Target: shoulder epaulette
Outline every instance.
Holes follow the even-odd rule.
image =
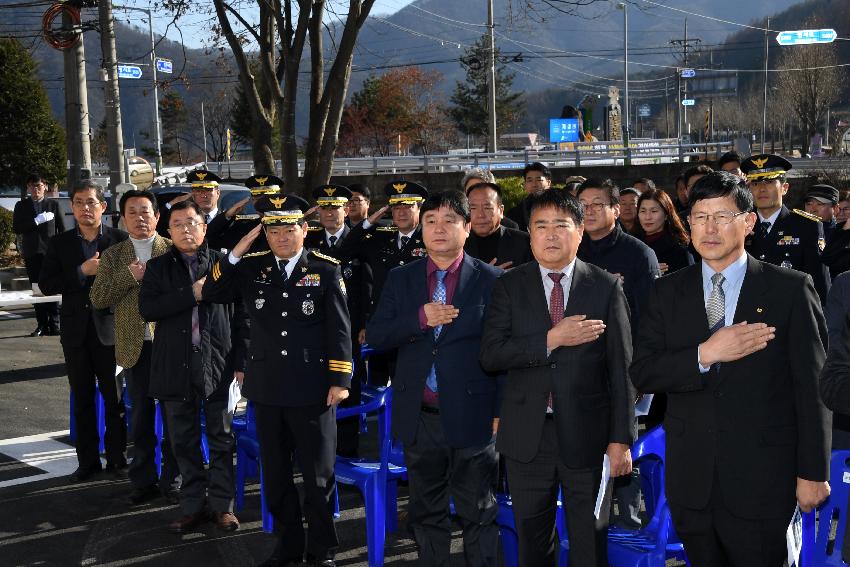
[[[256,257],[261,256],[267,254],[271,252],[270,250],[264,250],[266,251],[262,251],[244,254],[242,257],[243,258]]]
[[[822,219],[816,215],[807,212],[796,208],[792,210],[794,213],[810,220],[819,222]]]
[[[391,226],[393,225],[389,226],[379,226],[375,229],[378,231],[385,232],[395,232],[399,231],[397,226]]]
[[[323,254],[315,250],[311,250],[311,253],[315,256],[319,258],[330,262],[334,264],[340,264],[339,260],[330,256]]]
[[[315,232],[323,230],[323,227],[321,226],[308,226],[308,231],[311,232]]]

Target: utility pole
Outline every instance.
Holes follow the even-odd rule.
[[[680,70],[678,79],[679,87],[677,102],[677,107],[679,137],[681,141],[683,127],[687,133],[690,133],[690,126],[688,122],[687,111],[687,107],[682,105],[682,100],[687,98],[687,81],[683,81]],[[689,51],[692,43],[696,45],[702,42],[700,38],[688,38],[688,25],[687,18],[685,18],[684,27],[684,38],[671,40],[670,43],[674,45],[681,45],[683,52],[683,68],[688,68],[689,58]]]
[[[761,153],[765,154],[766,113],[768,90],[768,63],[769,45],[768,36],[770,24],[770,19],[767,17],[764,36],[764,74],[763,97],[763,115],[761,137]]]
[[[202,133],[203,137],[204,153],[204,166],[206,169],[207,165],[208,156],[207,149],[207,136],[205,124],[205,116],[204,101],[201,101]]]
[[[125,173],[124,160],[124,148],[120,107],[120,99],[113,13],[111,0],[100,0],[98,4],[99,19],[101,30],[101,47],[103,55],[103,69],[105,76],[104,90],[105,90],[106,131],[108,151],[108,162],[110,174],[110,190],[114,191],[116,186],[124,182]]]
[[[495,70],[496,64],[495,39],[494,7],[493,0],[488,0],[489,55],[488,78],[489,133],[489,141],[490,151],[494,153],[497,151],[497,132],[496,93],[496,74]]]
[[[624,14],[624,97],[625,116],[623,134],[625,156],[624,163],[625,167],[631,165],[631,152],[629,143],[630,137],[630,109],[629,86],[628,51],[628,13],[627,6],[624,2],[620,2],[617,7],[623,10]]]
[[[665,77],[665,117],[666,133],[666,137],[669,138],[670,136],[669,104],[668,79]]]
[[[83,35],[80,30],[75,30],[80,33],[78,40],[73,47],[63,51],[65,95],[66,144],[69,166],[67,177],[68,188],[75,186],[80,180],[91,176],[90,126],[87,99],[87,85],[85,69],[85,57]],[[73,25],[70,17],[66,12],[63,16],[63,27],[70,32]]]

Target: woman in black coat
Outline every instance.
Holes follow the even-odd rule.
[[[694,259],[688,250],[689,236],[682,223],[669,196],[661,189],[649,189],[642,193],[637,202],[638,218],[633,234],[654,250],[658,259],[662,274],[669,274],[694,263]]]

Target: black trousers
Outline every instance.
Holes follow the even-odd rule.
[[[512,504],[519,543],[520,566],[525,567],[548,567],[556,565],[556,550],[559,546],[555,524],[558,487],[562,488],[568,531],[570,564],[585,567],[607,567],[607,534],[613,482],[609,482],[598,521],[593,515],[601,474],[602,455],[599,456],[599,468],[571,469],[560,462],[555,421],[546,418],[538,452],[532,461],[525,463],[506,457],[507,472],[511,490]]]
[[[337,443],[337,454],[346,457],[357,457],[359,448],[360,419],[358,415],[337,421],[338,436]],[[352,341],[353,373],[349,397],[340,404],[341,407],[352,407],[361,404],[362,384],[367,379],[366,366],[360,355],[360,345],[356,335]]]
[[[155,400],[148,395],[150,379],[151,357],[151,341],[144,341],[139,358],[134,366],[125,370],[128,392],[132,404],[130,437],[133,444],[132,460],[128,470],[128,476],[134,488],[145,488],[157,484],[162,492],[179,487],[179,472],[170,441],[169,425],[165,415],[163,415],[163,437],[161,446],[162,462],[161,475],[157,475],[155,453],[159,440],[155,432],[155,417],[156,407]]]
[[[201,395],[195,394],[191,400],[163,402],[166,412],[171,443],[182,478],[180,497],[181,510],[185,514],[196,514],[204,509],[207,502],[213,512],[232,512],[235,492],[233,462],[234,438],[231,428],[233,414],[227,413],[227,399],[203,400]],[[206,428],[205,432],[209,450],[209,471],[205,470],[201,444],[200,412],[204,413]]]
[[[91,316],[89,318],[84,344],[77,346],[62,345],[71,392],[74,402],[74,417],[76,425],[76,450],[79,466],[85,468],[95,468],[100,466],[95,394],[98,383],[105,405],[105,423],[106,427],[104,441],[107,463],[117,466],[124,466],[126,462],[125,456],[127,437],[121,381],[115,376],[116,370],[114,347],[104,345],[99,341]]]
[[[705,509],[697,510],[669,505],[674,527],[683,544],[690,563],[694,567],[781,567],[787,558],[785,535],[794,508],[789,509],[788,517],[756,520],[740,518],[731,513],[724,504],[718,480],[715,475],[710,503]]]
[[[374,354],[369,357],[368,384],[379,387],[386,386],[392,378],[395,372],[397,357],[397,352],[394,348],[393,350]]]
[[[419,548],[419,564],[425,566],[450,566],[451,522],[449,503],[450,496],[463,529],[465,564],[469,566],[493,566],[497,565],[498,529],[495,520],[498,510],[492,488],[498,473],[498,458],[495,449],[495,438],[483,445],[459,449],[448,447],[439,414],[420,412],[415,442],[404,447],[405,462],[408,469],[410,502],[408,523]]]
[[[49,303],[38,303],[34,304],[34,308],[38,327],[43,327],[59,329],[59,306],[58,302],[51,302]],[[30,284],[37,284],[38,282],[44,257],[41,253],[24,259],[25,267]]]
[[[336,409],[322,404],[300,407],[282,407],[256,403],[256,420],[263,472],[265,495],[270,510],[274,517],[275,531],[279,538],[276,554],[280,560],[300,560],[305,552],[318,560],[333,559],[338,543],[333,517],[332,497],[335,489]],[[297,458],[303,481],[304,495],[304,514],[309,530],[305,538],[301,507],[293,476],[293,458]]]

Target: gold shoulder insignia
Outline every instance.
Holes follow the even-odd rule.
[[[266,177],[255,177],[256,182],[261,186],[264,186],[266,183],[268,179],[267,175]]]
[[[323,230],[323,227],[321,226],[308,226],[308,231],[311,232],[317,232]]]
[[[213,266],[211,270],[211,274],[213,278],[213,281],[217,281],[220,279],[221,275],[221,262],[219,259]]]
[[[378,231],[385,232],[394,232],[398,231],[398,227],[394,226],[379,226],[375,229]]]
[[[762,169],[769,158],[765,158],[763,159],[752,159],[753,164],[755,165],[756,169]]]
[[[311,250],[311,253],[315,256],[319,258],[330,262],[334,264],[340,264],[339,260],[330,256],[323,254],[315,250]]]
[[[255,257],[262,256],[271,252],[270,250],[264,250],[266,251],[262,251],[244,254],[242,257],[243,258]]]
[[[797,209],[793,209],[793,212],[803,217],[813,221],[821,221],[821,218],[816,215],[807,212],[802,210]]]

